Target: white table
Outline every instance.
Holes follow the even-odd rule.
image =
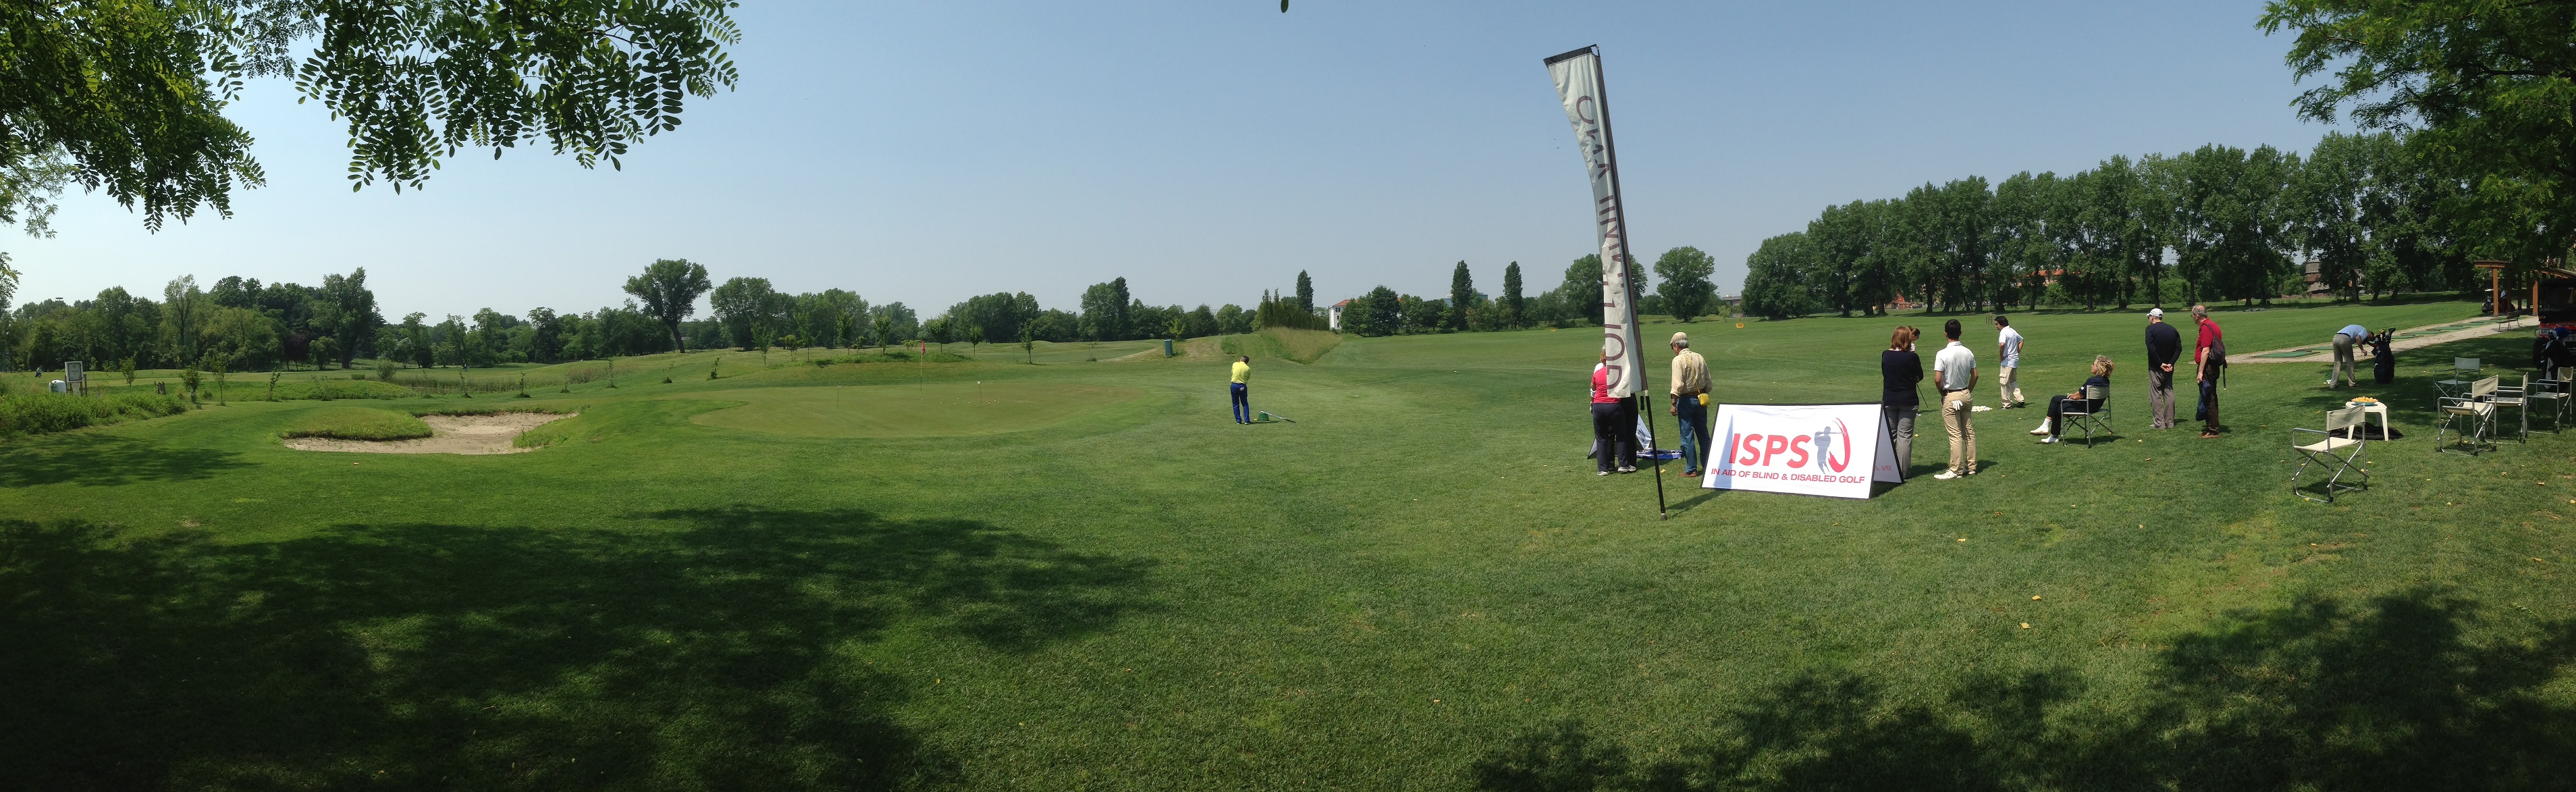
[[[2365,402],[2349,401],[2345,404],[2346,408],[2362,408],[2366,420],[2362,424],[2366,435],[2367,418],[2376,414],[2382,431],[2381,438],[2389,437],[2389,429],[2388,408],[2385,402]]]

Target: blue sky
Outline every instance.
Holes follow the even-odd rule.
[[[497,160],[468,151],[418,191],[348,190],[344,130],[277,80],[255,82],[234,115],[253,132],[270,185],[237,195],[233,219],[202,218],[155,234],[105,196],[67,194],[57,239],[0,238],[27,279],[19,299],[83,298],[113,284],[151,292],[178,274],[319,283],[322,274],[364,266],[388,316],[613,306],[624,278],[655,258],[691,258],[723,277],[764,276],[788,292],[840,287],[933,312],[975,293],[1027,290],[1049,307],[1072,308],[1083,286],[1125,275],[1137,297],[1156,304],[1248,304],[1310,270],[1325,302],[1382,284],[1409,293],[1445,295],[1453,262],[1467,260],[1482,290],[1496,294],[1505,262],[1521,261],[1535,295],[1593,245],[1585,174],[1540,59],[1588,44],[1602,45],[1636,251],[1695,244],[1718,258],[1720,289],[1734,293],[1747,255],[1764,237],[1800,229],[1823,205],[1896,195],[1925,181],[2088,167],[2108,155],[2182,151],[2210,142],[2304,150],[2327,128],[2294,118],[2285,37],[2260,34],[2257,3],[1398,3],[1301,0],[1285,15],[1269,0],[1001,4],[751,3],[740,9],[739,90],[691,102],[683,128],[648,141],[615,172],[520,148]]]

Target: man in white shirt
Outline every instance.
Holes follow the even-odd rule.
[[[1999,367],[1998,384],[2001,409],[2014,409],[2027,407],[2020,387],[2017,370],[2023,347],[2023,336],[2009,325],[2009,319],[1998,314],[1991,319],[1998,330],[1998,363]]]
[[[1942,420],[1951,443],[1949,468],[1933,478],[1946,481],[1975,473],[1976,448],[1972,422],[1972,392],[1977,380],[1975,357],[1959,340],[1962,330],[1958,320],[1952,319],[1945,322],[1944,331],[1949,343],[1935,355],[1934,380],[1941,395]]]

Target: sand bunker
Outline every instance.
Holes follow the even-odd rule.
[[[427,415],[420,418],[434,430],[432,438],[392,441],[366,441],[319,438],[291,438],[284,441],[286,446],[296,450],[342,452],[416,454],[504,454],[531,451],[536,449],[514,446],[513,441],[518,435],[543,424],[575,416],[570,414],[514,412],[485,415],[457,416]]]

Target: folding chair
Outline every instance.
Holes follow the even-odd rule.
[[[2461,390],[2470,384],[2481,369],[2481,360],[2477,358],[2454,358],[2454,374],[2452,378],[2435,382],[2437,390],[2441,398],[2458,398],[2461,394]]]
[[[2529,383],[2529,389],[2524,396],[2527,406],[2536,406],[2542,408],[2552,421],[2549,432],[2556,433],[2563,430],[2571,400],[2570,385],[2566,380],[2544,379],[2531,379]],[[2526,431],[2544,431],[2526,427]]]
[[[2442,419],[2437,428],[2436,442],[2437,452],[2475,455],[2481,448],[2492,449],[2494,445],[2490,439],[2496,406],[2489,400],[2497,389],[2500,378],[2490,377],[2470,383],[2465,396],[2440,398],[2438,411]],[[2444,446],[2443,435],[2451,432],[2466,450],[2457,451]],[[2465,422],[2466,426],[2454,433],[2454,422]]]
[[[2518,432],[2516,438],[2518,442],[2528,442],[2529,420],[2526,397],[2530,390],[2531,378],[2526,374],[2521,376],[2518,387],[2499,387],[2489,401],[2499,409],[2509,407],[2516,410],[2518,419]]]
[[[2292,449],[2306,457],[2290,478],[2291,490],[2306,500],[2332,504],[2338,491],[2356,491],[2368,487],[2368,471],[2359,464],[2367,444],[2364,408],[2355,407],[2328,412],[2325,430],[2293,428]],[[2324,496],[2321,500],[2300,489],[2299,479],[2311,465],[2331,472],[2324,484]],[[2340,483],[2340,476],[2357,472],[2361,478],[2358,484]]]
[[[2105,435],[2114,435],[2107,389],[2099,386],[2086,386],[2081,391],[2084,401],[2069,400],[2060,407],[2060,436],[2079,427],[2084,433],[2086,448],[2092,447],[2096,430]],[[2090,407],[2097,403],[2100,407]]]

